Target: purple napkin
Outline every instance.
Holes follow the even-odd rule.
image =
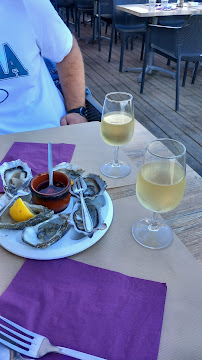
[[[14,279],[0,298],[0,314],[29,329],[47,337],[55,345],[65,346],[111,360],[157,360],[166,294],[166,284],[131,277],[115,272],[91,266],[69,259],[47,261],[26,260]],[[72,358],[57,354],[47,354],[43,360],[63,360]]]
[[[19,159],[28,164],[32,171],[33,177],[39,173],[48,171],[48,144],[42,143],[15,142],[11,147],[0,164],[0,165],[5,162],[10,162],[10,161]],[[70,162],[72,158],[75,147],[75,145],[71,144],[67,144],[62,143],[58,144],[52,144],[52,148],[53,166],[54,166],[62,162]],[[4,192],[1,177],[0,178],[0,192]]]

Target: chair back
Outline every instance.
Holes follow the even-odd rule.
[[[179,48],[180,46],[180,51],[186,58],[186,53],[190,58],[193,54],[193,61],[196,61],[196,56],[198,56],[198,61],[202,61],[202,36],[201,38],[202,30],[202,14],[197,14],[195,15],[191,15],[187,20],[181,29],[180,34],[180,43]],[[190,60],[191,62],[191,57]]]
[[[112,18],[113,12],[113,1],[111,0],[100,0],[100,12],[101,16],[111,16]]]
[[[185,15],[174,15],[172,16],[163,16],[158,18],[158,22],[160,25],[167,26],[179,27],[183,26],[186,20],[187,16]]]
[[[94,9],[94,0],[75,0],[76,7],[79,9]]]
[[[54,0],[58,2],[57,3],[58,8],[63,7],[70,6],[74,4],[74,0]]]
[[[141,4],[144,4],[148,1],[146,0],[113,0],[113,21],[114,21],[116,26],[120,25],[122,28],[125,27],[129,28],[139,23],[141,24],[146,21],[142,18],[124,12],[116,9],[116,6],[119,5]]]

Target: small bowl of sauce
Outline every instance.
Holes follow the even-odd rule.
[[[68,205],[70,200],[71,195],[70,191],[71,183],[71,179],[65,174],[61,172],[53,171],[53,185],[49,186],[49,176],[48,172],[39,174],[32,179],[31,184],[31,189],[33,202],[38,205],[42,205],[52,210],[56,213],[63,211]]]

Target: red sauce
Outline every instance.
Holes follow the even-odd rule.
[[[39,184],[36,190],[41,193],[46,194],[52,194],[60,192],[65,186],[63,183],[59,182],[54,182],[54,184],[50,186],[49,185],[49,181],[47,180]]]

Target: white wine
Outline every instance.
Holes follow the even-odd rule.
[[[103,118],[101,122],[101,135],[104,141],[108,144],[114,146],[118,146],[123,145],[129,142],[131,139],[133,135],[134,131],[134,118],[126,113],[114,112],[110,112],[112,113],[106,113]]]
[[[185,186],[185,173],[183,168],[179,165],[166,161],[161,161],[155,162],[146,163],[141,169],[138,175],[136,186],[136,192],[138,199],[143,206],[148,209],[155,212],[167,212],[177,207],[181,201],[183,197]]]

